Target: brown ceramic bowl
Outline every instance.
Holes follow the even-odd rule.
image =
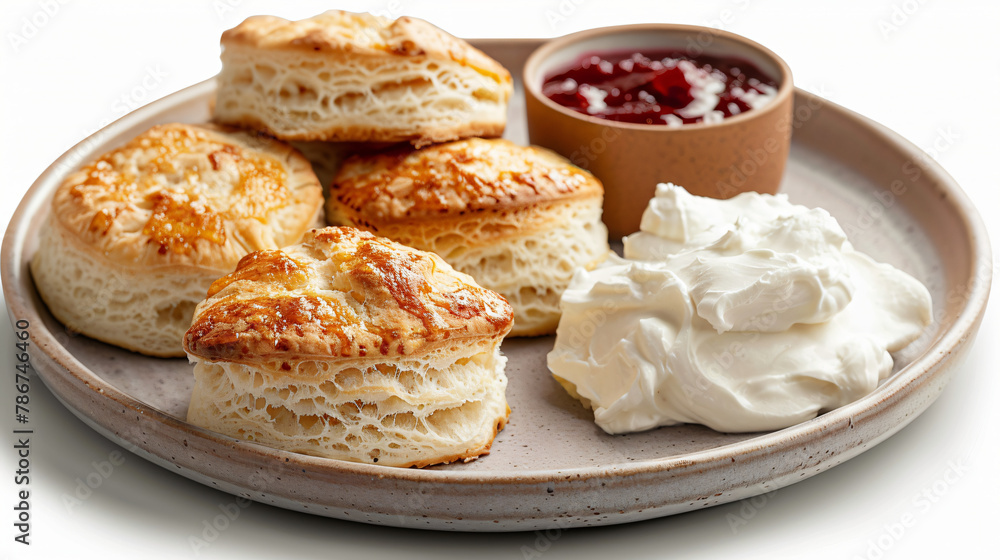
[[[698,195],[727,198],[748,190],[769,193],[777,192],[788,154],[791,132],[793,85],[790,69],[782,59],[758,43],[732,33],[704,27],[668,24],[639,24],[587,30],[555,39],[536,49],[526,62],[523,75],[530,142],[554,150],[595,174],[605,185],[604,219],[613,239],[636,231],[648,200],[653,196],[656,183],[673,182]],[[545,78],[570,67],[585,53],[653,49],[675,49],[695,58],[704,55],[749,61],[778,83],[777,97],[766,105],[710,124],[702,123],[672,127],[656,124],[631,124],[585,115],[559,105],[540,93]]]

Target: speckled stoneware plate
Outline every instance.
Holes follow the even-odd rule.
[[[54,189],[71,169],[158,123],[207,121],[214,84],[210,80],[166,97],[117,121],[67,152],[38,179],[21,202],[3,239],[2,278],[11,320],[30,320],[34,369],[65,406],[98,432],[172,472],[240,496],[314,514],[380,524],[439,529],[508,531],[621,523],[668,515],[746,498],[805,479],[848,460],[898,431],[931,404],[962,362],[978,328],[987,301],[991,268],[987,234],[976,211],[952,178],[909,143],[879,125],[804,92],[796,92],[797,123],[783,189],[795,203],[825,207],[844,224],[855,246],[912,274],[929,288],[935,305],[935,321],[923,337],[896,356],[896,373],[869,396],[811,421],[769,434],[722,434],[697,426],[670,427],[626,436],[608,436],[594,425],[590,415],[549,377],[544,361],[553,339],[507,340],[510,422],[495,441],[491,455],[470,463],[419,470],[342,462],[283,452],[212,433],[184,423],[193,378],[188,361],[147,358],[68,333],[49,314],[35,292],[27,267]],[[475,42],[517,75],[537,40],[490,40]],[[513,100],[509,138],[526,141],[522,91]]]

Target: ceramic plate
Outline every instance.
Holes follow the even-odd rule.
[[[553,338],[505,341],[503,349],[508,356],[510,423],[497,438],[490,455],[470,463],[418,470],[350,463],[283,452],[202,430],[183,421],[193,381],[188,361],[147,358],[69,333],[50,316],[36,294],[27,268],[53,191],[70,170],[158,123],[207,121],[215,83],[207,80],[133,112],[80,143],[55,162],[28,191],[10,223],[3,242],[2,269],[4,293],[12,321],[30,321],[32,363],[39,376],[69,410],[100,433],[170,471],[234,494],[295,510],[344,519],[399,526],[464,530],[523,530],[621,523],[668,515],[750,497],[799,481],[842,463],[892,435],[930,405],[956,371],[974,339],[988,296],[991,266],[987,235],[975,209],[950,176],[913,146],[882,126],[802,91],[796,93],[796,127],[783,189],[795,203],[824,207],[838,218],[858,248],[911,274],[927,285],[933,297],[936,319],[925,335],[897,355],[894,375],[866,398],[789,429],[759,434],[721,434],[699,426],[670,427],[624,436],[608,436],[593,424],[591,416],[550,378],[544,363]],[[474,42],[517,75],[537,40],[489,40]],[[510,139],[526,142],[523,94],[519,88],[511,106]]]

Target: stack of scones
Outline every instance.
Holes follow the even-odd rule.
[[[509,72],[485,54],[423,20],[331,11],[298,22],[258,15],[225,32],[212,124],[167,123],[154,127],[71,174],[58,189],[31,268],[38,291],[55,317],[71,329],[106,343],[156,357],[187,356],[194,364],[195,383],[187,421],[238,439],[317,456],[392,466],[421,466],[474,459],[486,453],[508,417],[503,337],[553,334],[559,322],[559,299],[578,267],[592,268],[608,255],[607,231],[600,219],[604,188],[596,178],[546,149],[519,146],[502,139],[512,82]],[[325,198],[313,166],[292,141],[360,146],[337,170]]]

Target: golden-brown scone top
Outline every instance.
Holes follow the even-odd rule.
[[[425,56],[435,59],[453,61],[473,69],[483,75],[500,82],[512,83],[510,73],[498,63],[477,49],[424,20],[405,16],[394,20],[366,13],[355,13],[338,10],[331,10],[303,20],[291,21],[273,16],[252,16],[236,27],[223,32],[221,45],[241,45],[270,50],[282,49],[381,56],[389,54],[403,56]]]
[[[603,196],[603,186],[593,175],[576,167],[560,156],[544,148],[520,146],[503,139],[470,138],[415,150],[401,149],[376,155],[351,157],[341,167],[331,188],[327,209],[329,220],[334,223],[356,224],[377,231],[380,226],[404,222],[468,217],[476,212],[518,210],[559,201]]]
[[[105,154],[68,177],[54,195],[53,206],[54,218],[83,242],[116,262],[131,265],[190,265],[230,269],[247,252],[280,246],[295,242],[312,225],[322,205],[322,190],[308,161],[290,146],[266,136],[207,125],[167,124],[151,128],[123,146]]]
[[[353,228],[331,227],[307,232],[300,245],[246,255],[233,272],[217,281],[195,313],[195,319],[184,340],[185,351],[201,358],[252,364],[273,359],[334,358],[361,359],[421,355],[458,340],[500,339],[512,328],[512,308],[502,296],[478,286],[472,278],[455,270],[434,253],[419,251]]]

